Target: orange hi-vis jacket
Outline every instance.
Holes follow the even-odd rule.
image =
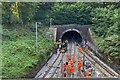
[[[69,66],[68,64],[67,69],[68,74],[70,74],[71,70],[70,65]]]
[[[66,53],[66,57],[69,56],[68,53]]]
[[[74,64],[74,57],[72,57],[72,60]]]
[[[73,53],[71,56],[71,60],[74,62],[75,55]]]
[[[82,63],[78,63],[78,70],[80,70],[82,66]]]
[[[82,66],[82,60],[80,58],[78,61],[78,69],[79,71]]]
[[[74,65],[74,63],[71,59],[70,64],[70,65]]]
[[[72,57],[75,57],[75,54],[71,54]]]
[[[66,63],[64,63],[63,66],[63,70],[66,69]]]
[[[69,61],[70,60],[70,56],[68,55],[66,55],[66,61]]]
[[[74,66],[71,66],[71,73],[75,74],[74,73]]]
[[[79,48],[79,52],[83,53],[81,52],[83,51],[82,48]]]
[[[85,76],[87,79],[89,76],[89,71],[90,70],[86,69]]]
[[[69,57],[66,56],[66,61],[68,62],[69,61]]]

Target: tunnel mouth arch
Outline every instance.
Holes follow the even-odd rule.
[[[62,33],[61,38],[61,42],[65,42],[63,41],[68,40],[68,42],[76,42],[80,44],[82,43],[83,39],[79,30],[75,29],[69,29],[67,30],[66,30]]]

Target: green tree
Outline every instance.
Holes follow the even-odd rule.
[[[50,3],[46,2],[47,3],[42,2],[44,3],[37,3],[37,8],[35,12],[34,19],[35,21],[39,21],[40,22],[44,25],[49,25],[50,19],[51,7],[52,7],[54,3]]]
[[[92,23],[91,20],[91,14],[90,14],[92,10],[92,7],[88,5],[90,4],[85,3],[56,3],[52,8],[51,16],[53,19],[53,24],[83,24],[81,25],[86,24],[84,25],[88,24],[87,25]]]

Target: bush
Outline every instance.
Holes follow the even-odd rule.
[[[4,37],[3,40],[3,47],[2,51],[3,54],[2,61],[3,59],[2,64],[3,62],[2,69],[2,78],[18,78],[23,77],[27,74],[29,74],[30,70],[31,70],[37,65],[38,61],[43,61],[43,59],[47,58],[50,54],[51,50],[52,51],[54,47],[52,41],[53,43],[52,39],[46,38],[48,37],[44,38],[39,34],[38,35],[38,50],[39,50],[37,54],[36,51],[36,46],[35,42],[36,42],[35,40],[36,38],[34,34],[35,34],[35,33],[28,31],[26,32],[30,32],[30,34],[22,35],[23,34],[27,33],[25,32],[19,33],[22,31],[17,29],[15,30],[11,30],[11,31],[8,29],[4,29],[4,32],[6,36],[11,37],[9,38]],[[26,28],[24,28],[23,30],[23,27],[22,26],[23,31],[24,29],[26,30]],[[44,54],[47,57],[43,57]],[[29,30],[28,28],[27,30]],[[47,54],[48,52],[49,54]],[[19,37],[16,37],[17,36]]]

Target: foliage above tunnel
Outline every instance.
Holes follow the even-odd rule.
[[[92,10],[92,7],[88,5],[90,4],[83,3],[56,3],[58,4],[54,4],[54,7],[53,5],[50,17],[52,18],[52,24],[80,24],[84,25],[87,24],[87,25],[92,23],[91,18],[91,14],[90,14]]]

